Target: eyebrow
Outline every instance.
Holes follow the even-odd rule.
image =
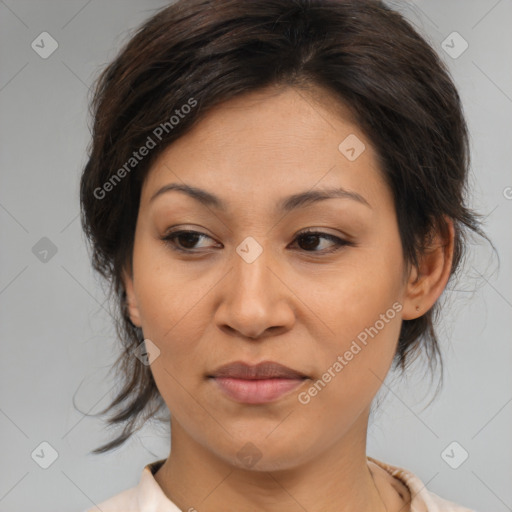
[[[372,207],[364,197],[355,192],[340,187],[336,188],[326,188],[307,191],[291,195],[281,200],[276,207],[278,211],[286,212],[305,207],[311,204],[321,201],[334,198],[349,199],[363,204],[371,209]],[[167,192],[174,191],[182,192],[206,206],[215,208],[222,211],[227,211],[226,203],[218,197],[208,191],[192,186],[184,184],[171,183],[164,186],[155,192],[151,197],[150,202]]]

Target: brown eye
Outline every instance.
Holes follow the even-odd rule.
[[[212,238],[200,232],[187,230],[181,230],[183,231],[178,231],[167,234],[161,239],[164,241],[174,250],[183,252],[187,252],[191,253],[196,252],[196,244],[202,239]]]
[[[352,246],[354,244],[333,235],[326,233],[314,231],[308,231],[300,233],[295,239],[294,242],[296,241],[301,250],[310,253],[326,254],[335,252],[344,246]],[[211,239],[211,237],[200,232],[188,230],[182,230],[169,233],[161,239],[170,246],[172,250],[190,254],[200,252],[201,247],[197,247],[198,242],[204,239]],[[323,239],[331,242],[331,248],[318,248]]]
[[[326,253],[330,253],[334,252],[343,246],[354,245],[349,242],[333,235],[321,232],[311,231],[307,231],[299,234],[295,240],[300,240],[303,242],[298,245],[307,252]],[[315,248],[319,246],[319,241],[323,239],[329,241],[333,244],[334,248],[316,250]]]

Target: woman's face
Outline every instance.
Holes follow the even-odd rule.
[[[370,405],[390,367],[395,352],[402,318],[410,318],[413,306],[407,296],[401,245],[391,192],[382,178],[372,146],[344,109],[333,102],[317,103],[309,94],[291,89],[261,91],[231,100],[209,113],[194,129],[167,148],[150,171],[143,186],[134,244],[132,277],[125,277],[131,317],[160,352],[150,367],[159,390],[172,415],[171,427],[228,463],[240,466],[258,458],[258,469],[283,469],[303,463],[345,439],[364,442]],[[211,378],[219,367],[239,360],[251,365],[266,361],[275,361],[307,377],[299,380],[252,383]],[[217,203],[198,199],[178,190],[162,190],[172,184],[194,187],[216,198]],[[313,200],[328,189],[341,191],[329,199]],[[195,231],[191,233],[163,240],[176,231]],[[231,396],[223,389],[222,382],[239,393]],[[301,194],[314,194],[312,198],[292,199]],[[277,393],[288,384],[291,389],[286,394]]]

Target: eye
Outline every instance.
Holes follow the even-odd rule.
[[[191,250],[196,248],[195,246],[200,239],[212,238],[202,233],[196,231],[186,230],[178,231],[172,232],[164,236],[162,240],[167,244],[174,250],[187,253],[198,252]]]
[[[312,230],[308,230],[298,234],[293,242],[302,241],[298,245],[303,247],[303,251],[311,253],[332,253],[344,246],[353,246],[353,243],[330,234]],[[189,230],[181,230],[169,233],[161,238],[165,243],[170,246],[172,250],[190,254],[199,252],[196,245],[200,240],[213,239],[205,234],[200,232]],[[322,239],[330,242],[334,246],[330,249],[324,249],[316,250],[315,248]]]
[[[301,240],[304,242],[301,244],[306,252],[321,253],[325,254],[328,253],[332,253],[340,249],[341,247],[355,245],[352,243],[330,234],[312,230],[304,231],[298,234],[295,240]],[[323,239],[330,241],[333,245],[332,249],[310,250],[318,245],[318,241]]]

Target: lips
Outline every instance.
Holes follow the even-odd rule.
[[[266,361],[252,366],[241,361],[222,366],[208,377],[225,396],[234,401],[245,404],[264,404],[277,401],[302,386],[309,377],[295,370],[275,362]]]
[[[265,361],[253,366],[241,361],[237,361],[222,366],[215,371],[208,377],[219,378],[229,378],[249,380],[270,379],[302,379],[308,377],[297,371],[276,362],[269,361]]]

